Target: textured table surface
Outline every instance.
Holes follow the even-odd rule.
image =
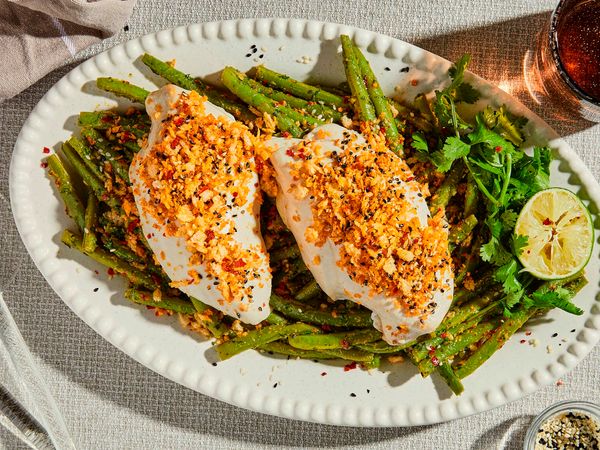
[[[140,365],[103,340],[72,313],[53,292],[30,260],[16,232],[8,204],[8,171],[10,155],[19,130],[32,109],[45,92],[73,66],[74,62],[48,76],[17,97],[0,104],[0,227],[4,240],[0,256],[0,284],[9,285],[5,298],[50,387],[58,402],[77,446],[83,449],[209,448],[214,449],[252,448],[329,447],[435,449],[469,449],[520,448],[524,431],[533,416],[546,406],[563,399],[583,399],[600,400],[600,347],[596,348],[576,369],[563,378],[563,384],[549,386],[528,397],[476,416],[428,427],[373,429],[343,428],[292,421],[246,411],[206,397],[163,378]],[[158,30],[191,23],[245,17],[296,17],[343,23],[376,31],[408,41],[452,60],[466,51],[474,55],[471,70],[508,90],[545,119],[567,140],[592,170],[596,178],[600,178],[600,126],[567,117],[551,105],[533,103],[523,86],[523,60],[555,3],[541,0],[493,2],[478,0],[433,1],[403,0],[374,0],[370,2],[352,2],[337,0],[278,1],[270,0],[185,1],[181,0],[139,0],[126,30],[79,55],[75,60],[82,60],[119,42]],[[0,435],[0,448],[19,448],[16,440],[2,431]]]

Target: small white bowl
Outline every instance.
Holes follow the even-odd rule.
[[[579,412],[587,414],[600,424],[600,406],[591,402],[581,401],[562,401],[547,408],[538,415],[533,421],[526,433],[523,446],[523,450],[534,450],[535,448],[537,434],[539,429],[544,422],[554,416],[566,412]]]

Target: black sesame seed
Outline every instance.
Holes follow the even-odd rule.
[[[100,289],[97,287],[93,289],[93,292],[96,292]]]
[[[391,69],[389,67],[385,67],[384,70],[386,71],[390,71]]]
[[[273,388],[277,388],[278,385],[277,381],[273,386]]]
[[[252,56],[252,53],[248,53],[245,55],[247,58]]]
[[[401,69],[400,68],[400,72],[406,73],[407,72],[411,69],[407,66],[408,67],[405,67]]]
[[[552,334],[553,339],[554,338],[558,336],[558,333],[553,333],[555,334]]]
[[[214,362],[213,361],[212,366],[216,366],[215,367],[218,365],[216,364],[218,363]]]
[[[350,393],[350,397],[356,397],[356,394],[354,393]]]

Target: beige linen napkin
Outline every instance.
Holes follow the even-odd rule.
[[[63,63],[84,48],[119,31],[131,13],[136,0],[0,0],[0,101],[15,95]]]

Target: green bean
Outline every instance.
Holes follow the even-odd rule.
[[[247,122],[253,121],[255,117],[244,105],[225,97],[223,93],[219,92],[214,88],[209,87],[199,79],[195,79],[172,66],[147,53],[142,56],[141,61],[156,74],[164,78],[171,83],[188,90],[192,90],[206,96],[211,103],[224,109],[238,119]]]
[[[323,293],[323,292],[316,281],[312,280],[300,289],[295,295],[295,299],[301,302],[305,302],[312,299],[317,297]]]
[[[216,310],[193,297],[189,297],[194,309],[198,313],[193,315],[200,323],[203,326],[216,338],[220,338],[230,331],[224,323],[219,320],[221,314]]]
[[[93,146],[94,146],[102,157],[107,160],[113,169],[114,173],[127,183],[130,184],[128,170],[128,166],[124,164],[121,156],[108,144],[103,136],[96,130],[92,128],[83,128],[81,131],[82,136]]]
[[[72,218],[82,232],[85,228],[85,211],[82,203],[75,191],[68,173],[64,167],[58,155],[54,154],[47,157],[47,162],[50,169],[50,173],[53,177],[59,193],[65,205],[68,216]]]
[[[372,103],[360,69],[358,63],[354,49],[354,45],[348,36],[342,34],[341,38],[343,53],[343,58],[346,77],[350,86],[355,102],[356,112],[361,121],[370,122],[375,122],[377,118],[374,105]]]
[[[452,368],[451,365],[446,363],[439,366],[438,368],[438,372],[446,382],[451,390],[456,395],[460,395],[464,391],[464,387],[460,379],[456,374]]]
[[[494,285],[494,286],[485,291],[478,294],[474,300],[460,305],[448,312],[448,313],[436,331],[440,333],[446,331],[455,326],[475,316],[497,300],[502,296],[502,289],[500,285]]]
[[[168,297],[161,294],[160,299],[155,300],[152,292],[142,291],[135,289],[127,289],[125,292],[125,298],[137,304],[159,308],[172,311],[183,314],[193,315],[196,311],[193,305],[190,301],[175,297]]]
[[[87,167],[100,181],[105,182],[105,175],[101,171],[93,154],[90,148],[87,144],[73,136],[66,142],[70,146],[75,150]]]
[[[475,181],[470,171],[467,176],[467,181],[466,185],[465,198],[464,217],[468,217],[476,213],[479,199],[479,190]]]
[[[110,77],[101,77],[96,80],[96,84],[99,89],[112,93],[118,96],[126,98],[133,102],[141,103],[143,105],[149,93],[146,89],[136,86],[127,81],[117,79]]]
[[[243,335],[217,345],[215,349],[221,360],[225,360],[242,352],[251,349],[257,348],[269,343],[292,335],[313,333],[319,331],[315,327],[302,323],[296,323],[289,325],[273,325],[250,331]]]
[[[381,332],[373,328],[368,329],[361,329],[343,332],[322,334],[317,334],[298,336],[288,338],[288,343],[296,348],[307,350],[319,350],[343,348],[347,348],[359,344],[363,344],[375,341],[381,338]]]
[[[319,103],[332,106],[338,108],[343,108],[345,105],[344,98],[313,86],[295,80],[286,75],[280,74],[263,66],[257,66],[255,74],[255,78],[268,84],[279,90],[289,93],[294,96]]]
[[[322,350],[322,352],[338,358],[351,361],[372,363],[376,356],[372,353],[367,352],[357,349],[351,348],[349,349],[332,349]]]
[[[95,230],[98,218],[97,215],[97,211],[98,205],[97,200],[94,194],[90,192],[88,198],[85,213],[85,226],[83,232],[82,250],[86,253],[93,252],[97,246],[97,240]]]
[[[270,304],[273,309],[280,312],[288,318],[313,324],[355,328],[364,328],[372,326],[371,313],[365,310],[339,312],[325,311],[310,307],[300,302],[288,299],[284,299],[276,295],[271,295]]]
[[[464,378],[472,373],[504,345],[506,341],[534,315],[543,310],[536,308],[526,308],[522,306],[512,313],[510,317],[505,319],[504,321],[486,341],[465,360],[460,362],[457,366],[456,374],[460,379]],[[564,280],[553,282],[544,282],[537,290],[537,292],[545,292],[561,285],[567,289],[572,297],[587,283],[586,277],[581,276],[575,280],[565,284]]]
[[[387,99],[384,94],[369,63],[358,46],[353,44],[355,54],[358,66],[365,84],[370,98],[380,123],[384,130],[388,143],[393,151],[402,156],[402,142]]]
[[[475,227],[477,225],[478,221],[475,215],[470,215],[461,222],[455,226],[451,227],[448,237],[448,241],[452,246],[456,246],[460,244],[467,239]]]
[[[384,341],[380,340],[375,342],[359,344],[355,344],[356,348],[369,352],[379,354],[390,354],[397,353],[405,349],[410,347],[416,343],[415,340],[407,342],[408,343],[393,346]]]
[[[419,342],[406,350],[411,356],[413,361],[417,363],[425,359],[429,354],[431,349],[443,344],[447,339],[451,337],[453,338],[464,333],[473,332],[473,331],[485,316],[497,310],[499,305],[494,303],[487,306],[480,310],[467,320],[447,329],[446,331],[438,332],[439,328],[435,331],[433,336],[428,339]]]
[[[270,256],[270,260],[271,264],[276,264],[286,259],[292,259],[299,258],[301,254],[299,247],[295,243],[279,250],[272,252]]]
[[[83,181],[94,193],[99,200],[107,202],[112,206],[118,207],[118,202],[114,199],[108,196],[103,182],[96,177],[87,167],[83,161],[68,143],[63,143],[62,148],[63,153],[69,162],[81,177]]]
[[[284,317],[272,311],[269,315],[265,320],[269,325],[272,325],[287,324],[288,322]]]
[[[271,99],[251,88],[247,82],[247,77],[231,67],[227,67],[222,71],[221,79],[224,85],[233,93],[238,96],[241,100],[257,109],[274,117],[280,130],[289,133],[294,137],[300,137],[303,133],[292,118],[288,114],[292,109],[279,106]]]
[[[303,111],[316,118],[321,119],[326,121],[330,120],[334,122],[340,122],[343,114],[334,109],[324,105],[302,99],[276,90],[266,86],[250,78],[247,79],[250,86],[257,91],[274,100],[280,102],[285,102],[286,106]]]
[[[450,200],[456,193],[458,189],[458,185],[464,174],[464,166],[460,162],[453,165],[453,166],[440,186],[431,198],[429,206],[432,215],[435,215],[441,208],[445,208]]]
[[[434,354],[428,354],[429,358],[425,358],[418,362],[418,367],[423,377],[430,375],[439,366],[439,362],[434,364],[433,356],[440,362],[444,362],[451,358],[465,349],[479,341],[499,325],[495,320],[491,322],[482,322],[452,339],[446,340],[432,352]]]
[[[155,290],[158,286],[151,276],[142,271],[119,259],[115,256],[98,248],[94,251],[86,254],[94,260],[118,273],[123,274],[133,285],[146,287],[151,290]],[[75,235],[66,229],[62,235],[61,239],[64,244],[83,253],[82,242],[81,237]]]
[[[301,350],[279,341],[276,341],[259,346],[259,349],[268,352],[275,353],[297,358],[317,360],[318,359],[335,359],[338,357],[333,355],[322,352],[311,350]]]

